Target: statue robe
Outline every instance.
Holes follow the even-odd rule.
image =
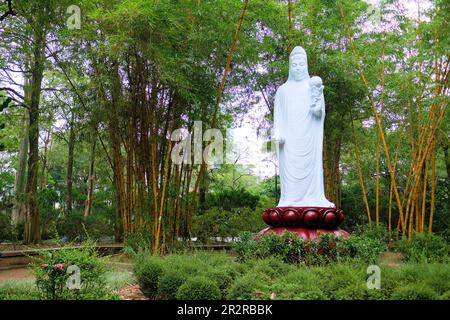
[[[300,81],[289,80],[278,89],[275,96],[274,127],[275,134],[285,142],[276,146],[279,162],[279,171],[281,187],[281,195],[278,207],[289,206],[302,206],[335,207],[333,203],[327,200],[324,193],[323,166],[322,156],[325,107],[323,93],[317,111],[311,110],[311,101],[310,76]]]

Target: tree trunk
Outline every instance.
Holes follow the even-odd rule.
[[[49,148],[50,142],[51,130],[51,126],[47,131],[45,136],[44,143],[44,150],[42,158],[42,166],[40,180],[39,186],[39,190],[43,190],[46,186],[47,180],[47,156]]]
[[[39,106],[40,100],[45,58],[44,52],[45,50],[45,37],[42,30],[37,30],[34,35],[32,77],[31,75],[30,94],[29,117],[29,146],[28,169],[26,192],[27,193],[26,212],[26,220],[24,234],[24,239],[25,243],[38,243],[41,241],[40,232],[40,226],[39,211],[37,197],[38,173],[39,151]]]
[[[67,185],[66,206],[66,211],[69,215],[71,213],[73,205],[73,173],[74,153],[75,141],[74,118],[74,112],[72,112],[70,124],[68,146],[68,150],[67,173],[67,177],[66,181]]]
[[[14,203],[12,213],[12,220],[13,226],[17,227],[17,225],[25,221],[26,207],[24,196],[26,185],[26,180],[27,160],[29,144],[28,128],[29,124],[29,116],[28,111],[26,111],[23,118],[23,129],[20,147],[19,146],[18,161],[17,170],[15,178],[14,191]]]
[[[449,146],[447,143],[447,145],[443,147],[445,160],[447,175],[447,210],[449,217],[450,215],[450,157]]]
[[[95,175],[95,159],[96,143],[96,139],[93,140],[92,146],[90,164],[89,170],[88,183],[87,196],[85,204],[84,217],[88,217],[90,215],[92,206],[93,196],[93,191]]]

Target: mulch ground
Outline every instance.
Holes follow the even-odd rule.
[[[121,288],[118,292],[121,300],[150,300],[144,296],[139,287],[139,285],[135,284],[136,285],[131,285]]]

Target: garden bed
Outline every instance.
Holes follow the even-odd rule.
[[[300,264],[288,264],[274,257],[243,262],[237,262],[227,254],[202,253],[187,255],[175,255],[163,257],[148,256],[137,262],[136,275],[141,288],[146,297],[150,299],[220,299],[245,300],[249,299],[328,300],[387,300],[391,299],[422,300],[431,300],[450,299],[450,263],[400,263],[398,254],[389,252],[384,255],[377,265],[380,269],[380,288],[369,289],[367,285],[369,264],[360,261],[334,262],[322,265],[307,266]],[[392,256],[396,262],[393,265]]]

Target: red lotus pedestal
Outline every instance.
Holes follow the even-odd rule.
[[[263,212],[262,218],[270,227],[266,228],[259,232],[258,236],[268,234],[273,232],[279,235],[285,231],[294,232],[304,239],[314,238],[318,238],[319,233],[331,233],[347,237],[351,235],[338,227],[344,221],[344,214],[342,210],[336,208],[318,207],[275,207],[267,209]]]

